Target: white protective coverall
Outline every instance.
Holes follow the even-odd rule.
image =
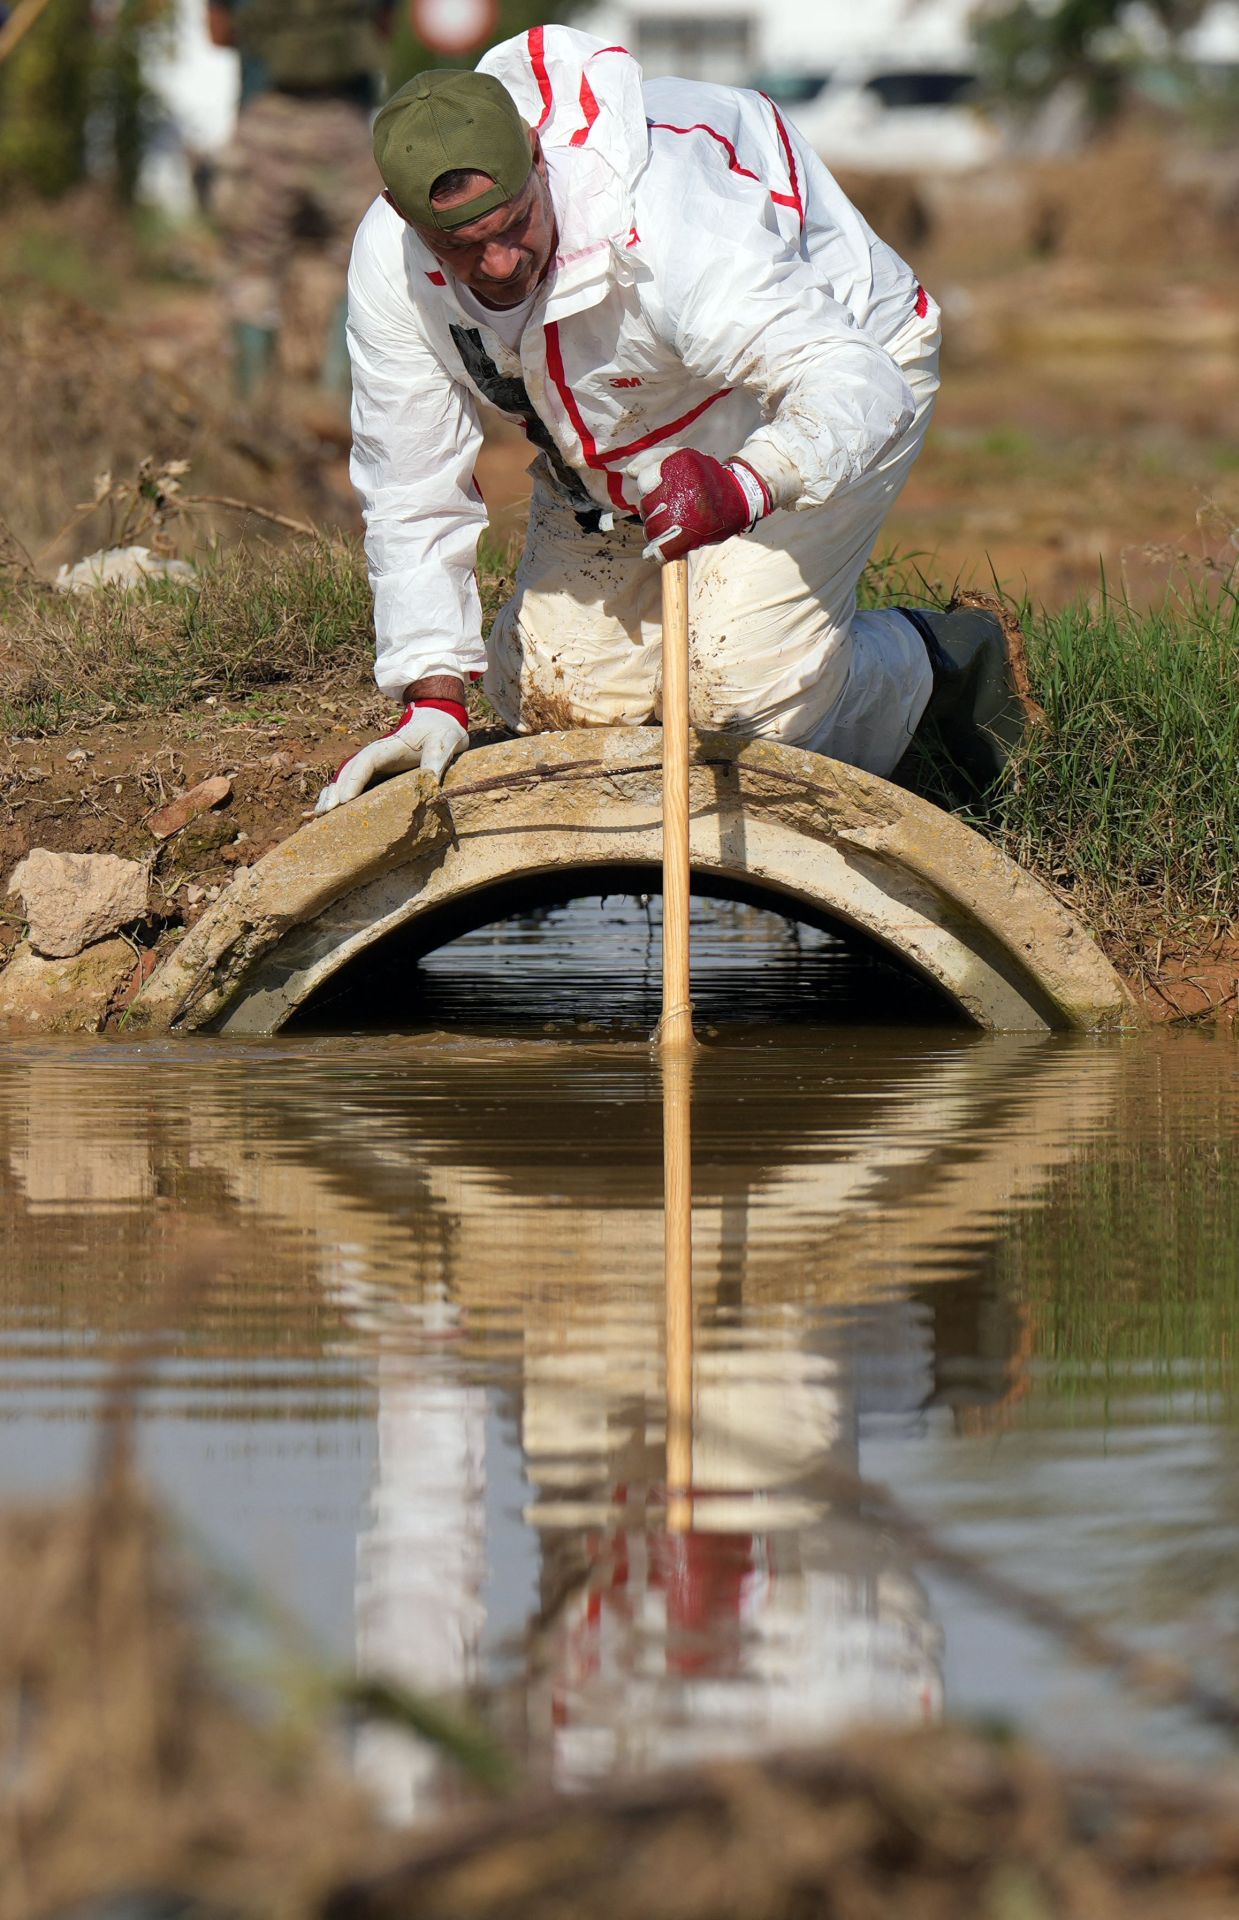
[[[479,64],[502,81],[543,144],[558,228],[557,254],[514,353],[459,305],[450,277],[394,209],[377,200],[356,237],[349,283],[355,483],[364,503],[381,690],[395,698],[428,673],[485,674],[485,689],[506,724],[523,732],[586,724],[643,724],[658,714],[661,640],[659,566],[643,558],[637,475],[682,446],[748,462],[779,508],[749,533],[691,554],[692,720],[813,748],[880,774],[892,770],[924,710],[932,682],[922,639],[896,611],[856,613],[856,582],[927,429],[937,385],[938,311],[902,260],[874,235],[794,128],[764,95],[673,78],[645,83],[632,56],[576,30],[548,25],[502,43]],[[513,594],[484,649],[474,556],[487,513],[474,478],[483,399],[520,418],[538,447],[528,535]]]

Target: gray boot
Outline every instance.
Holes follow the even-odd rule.
[[[986,608],[961,606],[948,610],[898,608],[916,629],[925,644],[933,675],[933,689],[921,725],[935,731],[945,753],[979,792],[991,787],[1030,728],[1044,722],[1044,713],[1032,696],[1022,636],[1013,621],[1005,625],[997,613]]]

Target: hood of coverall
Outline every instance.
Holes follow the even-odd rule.
[[[626,50],[574,29],[552,25],[533,29],[496,46],[478,63],[478,70],[493,75],[509,90],[523,118],[538,132],[547,160],[560,228],[560,268],[612,241],[622,246],[631,234],[633,188],[650,155],[640,65]]]

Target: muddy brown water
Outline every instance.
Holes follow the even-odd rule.
[[[477,932],[430,957],[370,1009],[376,1030],[243,1043],[205,1039],[11,1044],[0,1063],[3,1277],[0,1283],[0,1499],[36,1497],[74,1485],[90,1467],[100,1391],[117,1359],[151,1347],[139,1412],[142,1462],[202,1552],[287,1608],[327,1662],[385,1672],[417,1688],[466,1693],[533,1774],[571,1785],[618,1771],[817,1738],[872,1715],[915,1723],[944,1711],[1007,1718],[1063,1747],[1203,1756],[1215,1745],[1184,1713],[1151,1709],[982,1596],[918,1563],[898,1536],[840,1504],[834,1470],[861,1471],[951,1542],[1142,1646],[1189,1660],[1216,1684],[1239,1689],[1239,1461],[1234,1370],[1239,1226],[1239,1080],[1229,1037],[1193,1031],[1113,1039],[996,1037],[961,1029],[903,977],[750,907],[695,903],[695,987],[703,1046],[694,1084],[695,1391],[693,1528],[668,1531],[664,1455],[660,1076],[643,1039],[658,1010],[658,902],[578,903]],[[438,1805],[439,1765],[395,1735],[370,1731],[358,1740],[356,1766],[397,1815]]]

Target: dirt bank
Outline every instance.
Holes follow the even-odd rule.
[[[11,742],[0,772],[0,874],[6,877],[31,848],[116,854],[150,864],[152,912],[133,936],[133,972],[117,991],[108,1024],[120,1024],[132,992],[237,875],[302,825],[322,786],[342,759],[390,722],[389,708],[349,672],[338,672],[315,686],[289,686],[263,701],[261,712],[213,702],[211,708],[149,720],[107,722],[48,738]],[[1122,941],[1102,941],[1148,1019],[1156,1022],[1234,1019],[1239,981],[1239,946],[1218,942],[1210,952],[1187,952],[1167,942],[1132,966],[1131,948]],[[228,796],[167,837],[159,837],[160,813],[173,798],[215,776],[228,781]],[[0,958],[6,961],[24,935],[20,902],[11,897],[0,906]],[[501,737],[479,704],[474,740]]]

